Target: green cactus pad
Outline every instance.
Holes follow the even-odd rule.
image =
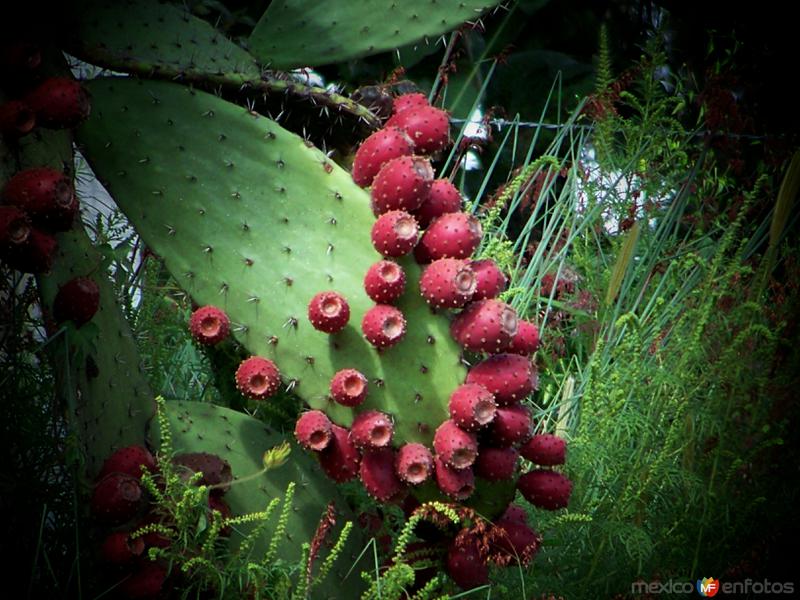
[[[478,19],[486,10],[498,4],[497,0],[365,0],[356,2],[352,0],[277,0],[271,3],[249,38],[250,51],[262,62],[274,68],[284,69],[333,63],[373,54],[438,36],[457,27],[467,21]]]

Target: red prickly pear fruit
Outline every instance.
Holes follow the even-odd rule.
[[[206,305],[195,310],[190,317],[189,325],[190,331],[195,340],[204,345],[212,346],[217,344],[224,340],[229,334],[230,330],[230,321],[227,315],[223,310],[211,305]]]
[[[0,105],[0,134],[15,138],[21,137],[31,132],[35,126],[36,120],[34,111],[24,103],[18,100],[13,100]]]
[[[478,246],[482,237],[482,228],[479,221],[472,215],[462,212],[455,212],[442,215],[433,221],[426,230],[419,242],[420,252],[434,260],[441,258],[469,258]]]
[[[96,479],[99,480],[112,473],[123,473],[135,478],[140,479],[142,475],[143,468],[151,473],[157,470],[155,459],[148,449],[140,445],[133,445],[121,448],[115,451],[105,460],[99,473]]]
[[[470,265],[475,273],[477,281],[476,291],[472,299],[475,301],[495,298],[506,289],[507,283],[507,279],[493,260],[489,259],[473,260]]]
[[[499,554],[523,565],[529,564],[540,548],[541,538],[537,533],[523,522],[515,520],[505,520],[501,519],[495,523],[494,528],[495,546]]]
[[[209,519],[213,518],[212,514],[214,510],[221,514],[222,519],[228,519],[232,517],[232,512],[230,507],[221,496],[220,494],[211,493],[208,497]],[[224,536],[229,536],[232,530],[230,525],[226,525],[220,530],[220,534]]]
[[[371,189],[372,207],[374,212],[379,215],[394,210],[403,210],[409,212],[418,208],[429,193],[433,176],[433,170],[428,159],[415,156],[403,156],[388,161],[381,169],[375,178]]]
[[[325,449],[331,441],[332,435],[332,426],[331,422],[325,414],[318,410],[311,410],[301,414],[296,422],[295,429],[295,436],[297,440],[301,445],[310,450],[319,452]]]
[[[78,203],[70,178],[60,171],[46,167],[27,169],[19,172],[10,179],[2,190],[2,197],[7,204],[14,205],[25,211],[33,223],[53,231],[65,231],[69,229],[78,211]]]
[[[317,455],[320,459],[320,463],[327,476],[337,482],[341,483],[351,480],[357,476],[359,472],[360,455],[357,448],[350,438],[348,430],[332,423],[332,432],[333,436],[329,445]]]
[[[386,126],[394,126],[404,131],[412,139],[416,153],[431,154],[444,148],[450,143],[449,130],[449,117],[446,111],[430,106],[421,106],[398,112],[387,121]]]
[[[308,318],[316,330],[330,334],[341,331],[347,325],[350,315],[350,308],[345,298],[339,293],[331,291],[317,293],[308,304]]]
[[[91,108],[88,92],[75,80],[67,77],[52,77],[45,80],[25,97],[26,103],[33,109],[36,114],[38,122],[47,127],[58,129],[74,128],[89,116]]]
[[[359,414],[354,420],[350,432],[351,440],[360,450],[377,449],[390,446],[393,434],[393,424],[389,416],[379,411],[370,410]]]
[[[142,554],[145,548],[145,544],[141,537],[133,539],[129,537],[129,532],[118,531],[108,535],[103,542],[100,551],[101,556],[104,562],[116,565],[123,565],[131,563],[134,559]]]
[[[40,46],[31,42],[17,40],[10,43],[4,41],[0,46],[0,69],[8,71],[31,71],[39,67],[42,59]]]
[[[519,455],[518,451],[512,447],[500,448],[485,446],[481,446],[478,456],[474,465],[474,471],[477,476],[489,481],[502,481],[512,479],[514,475]]]
[[[462,197],[460,191],[446,178],[436,179],[432,182],[430,192],[420,207],[413,212],[421,228],[426,228],[436,219],[444,214],[460,212],[462,207]]]
[[[0,251],[7,251],[24,245],[28,241],[31,231],[31,225],[26,213],[21,209],[15,206],[0,206]]]
[[[507,447],[525,442],[530,437],[532,424],[529,408],[519,405],[498,408],[495,418],[487,430],[489,439],[491,444],[500,447]]]
[[[362,332],[368,342],[377,348],[387,348],[393,346],[402,340],[406,332],[406,322],[402,312],[398,309],[390,305],[378,304],[367,311],[362,320]]]
[[[433,257],[429,253],[427,249],[418,243],[414,248],[413,255],[416,262],[420,265],[425,265],[429,264],[433,261]]]
[[[384,502],[389,500],[400,493],[404,485],[395,472],[395,457],[392,448],[381,448],[364,451],[359,470],[360,479],[366,490],[372,497]]]
[[[517,331],[517,320],[516,311],[506,303],[492,299],[488,299],[471,303],[460,313],[454,319],[451,324],[451,333],[454,339],[465,349],[475,352],[501,352],[508,347]],[[494,392],[490,386],[485,386],[489,390]],[[502,405],[502,399],[497,401]]]
[[[15,246],[6,253],[5,259],[11,267],[22,272],[33,273],[43,273],[50,270],[58,245],[55,237],[48,233],[32,227],[25,242]]]
[[[53,311],[55,319],[59,323],[70,320],[78,327],[80,327],[91,320],[99,309],[100,297],[99,287],[95,281],[86,277],[78,277],[67,282],[59,288],[53,303]]]
[[[403,481],[412,485],[419,485],[428,479],[433,472],[434,466],[433,456],[428,448],[422,444],[418,443],[407,443],[400,448],[396,456],[395,468],[398,476]]]
[[[572,482],[562,474],[549,470],[534,470],[522,475],[518,480],[517,487],[527,501],[537,507],[549,510],[556,510],[567,506],[572,490]]]
[[[402,131],[394,127],[386,127],[370,135],[359,147],[355,155],[352,170],[352,176],[355,183],[361,187],[366,187],[370,186],[383,165],[390,160],[403,156],[409,156],[413,154],[413,144],[410,138]]]
[[[521,455],[528,460],[536,464],[546,466],[552,466],[564,464],[566,457],[566,441],[558,436],[551,434],[538,434],[531,437],[520,449]]]
[[[124,598],[131,600],[144,600],[157,598],[161,595],[163,587],[167,577],[167,572],[166,568],[159,564],[154,562],[142,563],[137,571],[136,571],[123,581],[119,588]]]
[[[364,287],[367,294],[373,301],[379,304],[390,304],[398,300],[405,290],[406,278],[402,267],[393,261],[383,260],[372,265],[368,270],[364,279]]]
[[[475,489],[474,474],[472,468],[458,469],[454,469],[448,466],[439,456],[435,456],[434,460],[436,481],[440,491],[451,498],[461,501],[466,499],[471,496]]]
[[[171,545],[172,541],[168,536],[161,532],[157,531],[152,531],[137,537],[137,539],[142,539],[147,550],[152,547],[159,548],[167,548]],[[149,525],[160,525],[166,527],[159,517],[151,513],[139,522],[133,530],[134,533],[139,530]]]
[[[537,374],[534,366],[528,358],[519,355],[506,353],[494,355],[477,364],[470,369],[466,378],[466,383],[474,383],[482,385],[494,395],[496,403],[500,406],[507,406],[518,402],[530,394],[535,387],[537,379]]]
[[[420,293],[430,306],[441,308],[456,308],[463,307],[470,299],[474,292],[476,283],[475,276],[467,261],[449,258],[443,258],[434,261],[426,267],[420,279]]]
[[[280,383],[280,373],[275,363],[268,359],[257,356],[253,356],[240,363],[235,376],[237,387],[242,394],[251,399],[262,400],[273,396],[278,390]]]
[[[397,210],[387,212],[378,217],[371,230],[371,238],[373,246],[381,255],[388,257],[399,257],[409,253],[417,244],[419,232],[418,224],[413,216],[404,211]]]
[[[95,486],[91,500],[91,511],[101,521],[108,524],[120,524],[129,520],[138,512],[143,502],[143,494],[138,479],[124,473],[111,473],[99,481]]]
[[[516,354],[524,356],[529,356],[537,351],[539,344],[539,331],[535,324],[525,320],[519,319],[517,333],[513,338],[511,343],[507,350],[510,353]]]
[[[179,453],[172,458],[172,462],[178,469],[178,473],[184,480],[188,480],[194,473],[201,473],[202,477],[197,481],[197,485],[214,486],[215,490],[223,493],[228,490],[233,477],[230,463],[218,455],[206,452]]]
[[[451,395],[449,401],[449,411],[451,419],[461,430],[473,432],[489,424],[495,417],[497,407],[492,394],[482,385],[468,383],[460,385]]]
[[[473,465],[478,453],[477,439],[474,434],[465,431],[459,428],[455,421],[448,419],[438,427],[434,435],[433,445],[438,457],[449,466],[455,469],[464,469]]]
[[[425,107],[430,105],[426,96],[421,93],[415,92],[400,95],[393,100],[392,113],[396,114],[408,109]]]
[[[498,521],[512,521],[527,524],[527,514],[523,507],[513,504],[509,504],[503,514]]]
[[[451,543],[449,547],[445,566],[447,573],[460,588],[464,590],[472,589],[489,583],[489,575],[486,563],[480,554],[477,539],[466,531],[462,531]]]
[[[366,397],[368,392],[368,382],[366,377],[356,369],[344,369],[337,372],[331,380],[330,387],[331,395],[336,402],[344,406],[353,407],[360,405]]]

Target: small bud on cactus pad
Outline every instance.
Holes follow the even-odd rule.
[[[493,396],[487,389],[480,385],[467,383],[460,386],[451,394],[449,402],[449,409],[451,420],[455,422],[459,428],[465,431],[475,431],[488,424],[494,419],[497,407]]]
[[[498,408],[494,421],[490,425],[487,429],[489,439],[492,445],[502,447],[506,447],[525,442],[530,437],[532,424],[529,408],[519,405]]]
[[[456,469],[464,469],[470,467],[475,461],[478,451],[477,440],[474,434],[469,433],[459,428],[454,420],[445,420],[437,429],[434,435],[433,445],[438,457],[449,466]]]
[[[529,356],[537,351],[539,344],[539,331],[535,324],[525,320],[518,320],[518,328],[517,333],[514,337],[507,351],[510,353],[517,354],[524,356]]]
[[[253,356],[240,363],[235,376],[237,387],[242,394],[249,398],[260,400],[273,396],[278,390],[280,383],[280,373],[276,365],[271,360],[257,356]]]
[[[142,554],[145,548],[145,544],[142,538],[138,537],[134,539],[130,538],[129,532],[121,531],[110,533],[102,543],[100,553],[103,561],[115,565],[123,565],[131,563],[134,559]]]
[[[473,296],[473,301],[496,298],[506,289],[507,284],[507,280],[505,276],[492,259],[482,259],[471,262],[471,266],[476,275],[477,283],[475,294]]]
[[[344,369],[337,372],[331,380],[330,387],[331,395],[336,402],[344,406],[353,407],[360,405],[366,397],[368,392],[368,383],[366,377],[356,369]]]
[[[413,211],[420,206],[429,193],[433,176],[433,170],[428,160],[420,157],[403,156],[391,160],[385,164],[375,178],[372,186],[371,193],[373,211],[378,215],[395,210]]]
[[[230,329],[230,321],[227,315],[223,310],[211,305],[206,305],[194,311],[190,317],[189,326],[192,336],[201,344],[212,346],[217,344],[223,340],[229,335]]]
[[[421,443],[407,443],[400,448],[396,456],[395,466],[397,474],[403,482],[413,485],[419,485],[428,479],[434,471],[434,462],[433,457],[429,449]]]
[[[455,212],[442,215],[433,221],[426,230],[419,242],[420,250],[423,254],[433,260],[440,258],[469,258],[481,242],[482,234],[482,229],[478,220],[472,215],[462,212]]]
[[[296,438],[301,445],[310,450],[317,451],[321,451],[327,447],[331,440],[332,436],[332,424],[326,415],[322,412],[318,410],[311,410],[301,414],[296,422],[295,431]]]
[[[328,447],[317,455],[320,459],[320,463],[327,476],[339,483],[351,480],[357,476],[359,471],[360,455],[357,448],[350,438],[348,430],[332,423],[332,432],[333,436]]]
[[[489,481],[500,481],[509,480],[513,478],[519,455],[518,451],[512,447],[500,448],[481,445],[478,456],[474,465],[474,471],[477,476]]]
[[[138,569],[126,579],[122,583],[119,588],[124,598],[131,600],[142,600],[160,597],[167,575],[167,571],[165,567],[158,563],[152,562],[143,562]]]
[[[468,590],[489,583],[488,567],[480,555],[477,539],[466,531],[462,531],[449,545],[446,563],[446,570],[448,574],[458,586],[464,590]]]
[[[391,445],[393,433],[393,424],[389,416],[379,411],[370,410],[360,414],[355,418],[351,427],[350,435],[353,442],[358,448],[363,450],[384,448]]]
[[[362,332],[369,343],[378,348],[388,348],[398,343],[404,337],[406,330],[406,322],[401,310],[389,305],[378,304],[367,311],[362,320]]]
[[[392,261],[384,260],[372,265],[368,270],[364,279],[364,287],[367,294],[373,301],[379,304],[390,304],[396,301],[403,293],[405,289],[406,279],[405,274],[401,266]]]
[[[470,497],[474,491],[475,487],[474,480],[474,474],[472,468],[458,469],[454,469],[450,467],[437,455],[434,459],[436,481],[440,491],[446,495],[456,500],[464,500]]]
[[[408,109],[425,107],[430,105],[425,95],[418,92],[414,92],[412,93],[407,93],[399,96],[393,100],[392,113],[396,114]]]
[[[24,243],[16,245],[8,251],[4,258],[11,267],[20,271],[30,273],[43,273],[50,270],[58,245],[54,236],[32,226],[29,233],[28,238]]]
[[[434,307],[445,308],[456,308],[463,307],[471,298],[474,292],[476,283],[475,276],[467,261],[458,259],[445,258],[434,261],[426,267],[420,279],[420,290],[421,294],[428,304]]]
[[[495,523],[493,533],[496,540],[494,545],[499,554],[508,558],[514,563],[518,562],[523,565],[529,564],[539,549],[541,540],[538,534],[524,523],[517,520],[505,520],[501,519]]]
[[[466,382],[480,384],[490,391],[495,397],[496,403],[500,406],[505,406],[516,403],[529,395],[534,388],[537,379],[535,367],[528,358],[514,354],[505,353],[491,356],[471,368],[466,378]]]
[[[115,450],[104,462],[97,479],[97,481],[114,472],[127,474],[140,480],[142,473],[142,468],[153,473],[156,469],[156,465],[154,457],[147,448],[140,445],[132,445]]]
[[[38,122],[44,126],[59,129],[75,127],[89,116],[90,108],[89,96],[85,89],[75,80],[67,77],[53,77],[47,79],[25,97],[25,101],[36,114]]]
[[[91,511],[102,522],[112,525],[120,524],[129,520],[138,512],[143,502],[143,495],[138,478],[122,473],[111,473],[99,481],[95,486],[91,500]]]
[[[387,501],[401,492],[403,488],[403,484],[394,471],[395,457],[392,448],[379,448],[381,449],[368,450],[364,452],[359,469],[360,478],[365,488],[370,495],[383,502]]]
[[[428,195],[419,208],[413,212],[421,228],[426,228],[436,219],[444,214],[461,212],[462,203],[462,196],[458,189],[446,178],[440,178],[433,181]]]
[[[99,308],[99,287],[95,281],[86,277],[78,277],[67,282],[59,288],[53,303],[53,311],[55,319],[59,323],[70,320],[74,322],[76,326],[80,327],[91,320]]]
[[[78,210],[78,204],[70,178],[60,171],[46,167],[27,169],[19,172],[10,179],[2,190],[2,197],[6,203],[16,206],[25,211],[33,223],[53,231],[65,231],[69,229]]]
[[[21,209],[15,206],[0,206],[0,251],[9,249],[21,246],[27,242],[29,238],[31,230],[30,222],[25,212]]]
[[[556,510],[567,506],[572,489],[572,482],[562,474],[548,470],[535,470],[524,474],[518,479],[517,487],[525,499],[535,506],[549,510]]]
[[[22,102],[17,100],[13,100],[0,105],[0,134],[15,138],[24,136],[34,129],[36,121],[35,114],[32,109]]]
[[[449,117],[445,111],[431,106],[420,106],[398,112],[387,121],[386,126],[394,126],[402,130],[412,139],[416,152],[422,154],[431,154],[445,148],[450,141],[449,132]]]
[[[528,460],[539,465],[548,466],[560,465],[565,463],[566,455],[566,443],[564,439],[552,434],[536,434],[520,448],[521,455]]]
[[[373,246],[381,255],[388,257],[399,257],[409,253],[417,245],[419,230],[415,217],[404,211],[390,211],[378,217],[371,230],[371,238]]]
[[[355,155],[352,170],[352,176],[355,183],[361,187],[370,186],[383,165],[392,159],[413,154],[413,145],[411,139],[402,131],[394,127],[387,127],[372,134],[360,145]]]
[[[451,333],[453,337],[463,348],[475,352],[500,352],[509,346],[513,337],[517,331],[517,318],[515,310],[507,304],[498,300],[490,299],[471,303],[460,313],[454,319],[451,324]],[[484,386],[494,393],[493,389],[489,386]],[[502,400],[498,399],[498,403],[502,404]]]
[[[330,291],[317,293],[308,304],[308,319],[316,329],[325,333],[335,333],[340,331],[347,325],[350,315],[349,305],[343,296],[336,292]]]
[[[172,459],[173,464],[178,467],[177,471],[184,479],[188,479],[195,473],[203,473],[196,485],[214,486],[218,490],[224,492],[228,489],[233,478],[231,466],[228,461],[215,454],[203,452],[176,454]]]

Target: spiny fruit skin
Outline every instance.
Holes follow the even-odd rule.
[[[421,228],[427,228],[431,222],[445,214],[461,212],[462,202],[462,196],[458,189],[447,178],[439,178],[432,181],[430,192],[419,208],[413,212]]]
[[[487,389],[480,385],[467,383],[460,386],[451,394],[449,401],[449,410],[451,419],[461,430],[473,432],[489,424],[495,417],[497,407],[493,396]]]
[[[47,127],[59,129],[75,127],[89,116],[91,107],[88,92],[75,80],[65,77],[52,77],[45,80],[25,97],[25,101],[36,114],[38,122]]]
[[[56,238],[51,234],[32,227],[27,239],[24,243],[16,245],[7,251],[4,258],[11,267],[22,272],[33,273],[42,273],[50,270],[58,246]]]
[[[416,219],[406,211],[396,210],[381,214],[373,225],[371,232],[371,238],[373,246],[380,254],[386,257],[399,257],[409,253],[416,245],[418,241],[419,229]]]
[[[370,135],[359,147],[355,154],[352,171],[352,176],[355,183],[361,187],[366,187],[370,186],[383,165],[390,160],[398,157],[412,155],[414,147],[409,136],[399,129],[394,127],[386,127]]]
[[[553,434],[538,434],[531,437],[520,449],[522,456],[533,463],[544,466],[552,466],[564,464],[566,459],[566,441],[562,438]]]
[[[567,506],[572,489],[572,482],[562,474],[549,470],[534,470],[522,475],[518,480],[517,487],[528,502],[538,507],[549,510],[556,510]]]
[[[381,448],[364,451],[359,470],[360,480],[369,494],[380,501],[387,501],[401,492],[403,488],[403,484],[396,474],[394,466],[395,462],[395,456],[392,448]]]
[[[499,519],[495,524],[496,546],[499,551],[515,562],[519,562],[524,565],[528,564],[539,550],[541,542],[541,537],[523,521]]]
[[[477,540],[472,536],[459,534],[451,543],[449,547],[446,562],[446,570],[448,574],[458,586],[464,590],[468,590],[489,583],[488,567],[480,555]]]
[[[461,308],[470,300],[474,292],[476,283],[475,276],[467,261],[449,258],[443,258],[434,261],[426,267],[420,279],[420,293],[430,306],[441,308]]]
[[[477,439],[474,434],[465,431],[459,428],[455,421],[448,419],[437,428],[434,436],[433,445],[437,456],[449,466],[456,469],[464,469],[473,465],[478,453]]]
[[[449,132],[449,116],[445,111],[431,106],[419,106],[398,112],[387,121],[386,126],[394,126],[402,130],[412,139],[416,152],[423,154],[431,154],[440,150],[447,146],[450,141]]]
[[[390,446],[393,434],[393,424],[389,416],[379,411],[370,410],[359,414],[354,420],[350,432],[351,439],[358,448],[363,450],[384,448]]]
[[[151,473],[156,471],[156,463],[154,458],[148,449],[140,445],[132,445],[115,450],[105,461],[96,479],[99,480],[114,472],[127,474],[138,479],[142,477],[142,467]]]
[[[91,500],[91,511],[101,521],[111,525],[124,523],[132,518],[138,511],[142,505],[144,498],[138,479],[124,473],[111,473],[99,481],[95,486]]]
[[[332,432],[333,436],[330,445],[318,454],[321,465],[327,476],[340,484],[353,479],[359,474],[359,465],[361,458],[357,448],[350,438],[348,430],[332,423]]]
[[[305,411],[298,417],[295,427],[295,437],[301,445],[310,450],[319,452],[325,449],[331,441],[332,435],[332,424],[326,415],[322,412],[318,410]]]
[[[104,562],[116,565],[123,565],[131,563],[134,559],[142,554],[145,548],[145,544],[141,536],[132,539],[127,531],[118,531],[110,534],[106,537],[101,546],[100,554]]]
[[[129,600],[142,600],[156,598],[160,595],[167,576],[167,569],[160,564],[155,562],[143,562],[137,571],[124,580],[120,587],[123,596]]]
[[[376,215],[395,210],[413,211],[420,206],[429,192],[433,178],[433,170],[428,159],[416,156],[403,156],[388,161],[381,169],[375,178],[371,190],[372,208]]]
[[[488,437],[492,445],[500,447],[507,447],[525,442],[530,437],[532,424],[529,408],[519,405],[498,408],[495,419],[487,429]]]
[[[518,354],[524,356],[529,356],[537,351],[539,344],[539,331],[535,324],[529,321],[519,319],[517,332],[507,350],[509,353]]]
[[[364,400],[368,393],[368,382],[366,377],[356,369],[349,368],[338,371],[331,379],[330,388],[331,395],[336,402],[344,406],[353,407],[360,405]]]
[[[508,280],[493,260],[489,259],[476,260],[471,262],[471,267],[476,274],[477,284],[475,293],[472,299],[475,301],[485,299],[490,299],[498,297],[506,288]]]
[[[478,246],[482,237],[482,229],[478,220],[472,215],[462,212],[454,212],[442,215],[433,221],[426,230],[419,242],[420,251],[425,256],[433,260],[441,258],[469,258]]]
[[[364,279],[364,287],[367,294],[373,301],[379,304],[391,304],[401,297],[405,289],[406,280],[405,273],[400,265],[392,261],[382,260],[372,265],[368,270]]]
[[[402,481],[412,485],[417,485],[422,483],[428,479],[432,474],[434,469],[434,463],[433,456],[428,448],[422,444],[418,443],[407,443],[400,448],[396,456],[395,467],[397,474]]]
[[[503,514],[498,521],[514,521],[526,524],[527,522],[527,512],[521,507],[514,504],[509,504]]]
[[[34,224],[55,231],[65,231],[69,229],[78,210],[78,203],[70,178],[60,171],[47,167],[38,167],[21,171],[14,175],[3,188],[2,197],[7,204],[14,205],[25,211]]]
[[[370,344],[377,348],[387,348],[393,346],[402,340],[406,331],[406,321],[401,311],[393,306],[382,304],[378,304],[367,311],[362,320],[362,333]]]
[[[518,451],[512,447],[500,448],[482,445],[473,468],[476,475],[481,478],[490,481],[502,481],[512,479],[514,475],[519,455]]]
[[[271,397],[277,392],[280,385],[280,373],[276,365],[271,360],[257,356],[253,356],[240,363],[235,376],[237,387],[242,394],[251,399],[261,400]]]
[[[6,251],[22,245],[26,243],[30,235],[31,229],[30,221],[23,210],[15,206],[5,205],[0,206],[0,251]]]
[[[429,102],[424,94],[415,92],[400,95],[393,100],[393,114],[396,114],[411,108],[419,108],[429,106]]]
[[[350,315],[350,308],[345,298],[339,293],[332,291],[325,291],[317,294],[310,300],[308,307],[308,318],[316,330],[330,334],[341,331],[348,323]]]
[[[440,491],[446,495],[456,500],[464,500],[470,497],[475,490],[474,473],[471,468],[455,469],[447,465],[439,456],[435,456],[434,460],[436,481]]]
[[[230,332],[230,320],[225,312],[217,307],[210,305],[206,305],[195,310],[190,317],[189,326],[192,335],[200,344],[211,346],[215,345],[226,339]]]
[[[475,352],[483,352],[490,353],[501,352],[509,346],[513,337],[517,331],[517,318],[515,310],[506,303],[493,299],[488,299],[470,303],[451,323],[451,333],[453,337],[463,348]],[[489,385],[485,387],[497,395]],[[502,404],[502,399],[498,399],[498,403]]]
[[[70,320],[74,322],[76,326],[80,327],[91,320],[99,309],[100,297],[99,287],[95,281],[87,277],[78,277],[67,282],[59,288],[53,303],[53,311],[55,319],[59,323]]]
[[[0,105],[0,134],[16,138],[21,137],[31,132],[35,126],[36,122],[35,113],[24,102],[17,100],[13,100]]]
[[[479,384],[488,389],[495,397],[496,403],[500,406],[507,406],[518,402],[529,395],[534,390],[537,379],[537,374],[534,366],[528,358],[514,354],[504,353],[491,356],[471,368],[466,377],[466,382]]]

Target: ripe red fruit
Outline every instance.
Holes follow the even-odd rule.
[[[118,531],[110,534],[106,537],[101,546],[100,553],[103,561],[115,565],[123,565],[131,563],[134,559],[142,554],[145,548],[145,544],[141,537],[133,539],[129,538],[129,532],[123,531]]]
[[[415,218],[405,211],[390,211],[381,215],[373,225],[371,232],[371,238],[373,246],[381,255],[388,257],[399,257],[409,253],[417,245],[419,230]]]
[[[412,485],[417,485],[422,483],[428,479],[433,472],[434,466],[433,456],[428,448],[422,444],[418,443],[407,443],[400,448],[396,456],[395,467],[397,474],[401,480]]]
[[[481,446],[474,467],[474,471],[477,476],[489,481],[500,481],[512,479],[514,475],[519,455],[518,451],[511,447],[501,448],[486,446]]]
[[[35,128],[36,120],[35,113],[24,103],[18,100],[13,100],[0,105],[0,134],[15,138],[21,137],[29,133]]]
[[[223,340],[229,335],[230,329],[230,320],[224,311],[212,305],[206,305],[195,310],[190,317],[189,326],[192,335],[200,344],[212,346],[217,344]]]
[[[350,435],[353,442],[358,448],[364,450],[381,448],[390,446],[393,434],[393,424],[389,416],[379,411],[370,410],[360,414],[355,418],[351,427]]]
[[[142,477],[142,468],[152,472],[156,472],[156,463],[152,454],[144,446],[138,445],[132,445],[115,450],[105,461],[96,479],[99,480],[114,472],[127,474],[138,479]]]
[[[240,363],[235,376],[237,387],[242,394],[252,399],[262,400],[273,396],[278,390],[280,383],[280,373],[276,365],[270,360],[257,356],[253,356]]]
[[[369,494],[380,501],[387,501],[403,490],[403,484],[396,474],[394,469],[395,459],[394,452],[390,447],[365,451],[360,464],[359,473],[362,483]]]
[[[433,445],[438,457],[449,466],[455,469],[464,469],[470,467],[474,462],[478,453],[477,439],[474,434],[461,430],[454,421],[448,419],[438,427],[434,435]]]
[[[209,512],[208,516],[209,522],[213,517],[213,511],[218,511],[221,515],[222,519],[228,519],[232,517],[232,512],[230,507],[221,496],[219,493],[213,493],[215,490],[208,495],[208,504]],[[232,530],[231,525],[225,525],[220,531],[220,535],[229,536]]]
[[[516,405],[498,408],[495,418],[488,429],[488,438],[492,445],[500,447],[507,447],[524,442],[530,437],[532,424],[531,420],[530,411],[527,407]]]
[[[333,436],[330,445],[318,454],[321,465],[328,477],[339,483],[351,480],[356,477],[359,471],[359,465],[361,458],[357,448],[350,438],[348,430],[332,423],[332,432]]]
[[[420,290],[421,294],[428,304],[434,307],[447,308],[456,308],[463,307],[470,299],[474,292],[476,283],[475,276],[467,261],[458,259],[445,258],[434,261],[426,267],[420,279]]]
[[[455,469],[448,466],[439,456],[435,456],[434,460],[436,480],[438,486],[441,492],[450,497],[457,500],[464,500],[471,496],[475,489],[474,478],[474,474],[471,468]]]
[[[500,555],[524,565],[528,565],[540,548],[541,541],[540,536],[523,522],[516,520],[508,520],[500,519],[495,524],[493,533],[496,540],[494,546]]]
[[[202,474],[196,485],[214,486],[215,490],[225,493],[227,491],[233,478],[231,466],[229,462],[218,455],[206,452],[190,452],[176,455],[171,459],[176,468],[176,472],[187,482],[196,472]]]
[[[14,72],[31,71],[37,68],[41,63],[41,49],[37,44],[30,42],[17,40],[10,42],[4,39],[0,46],[0,69]]]
[[[8,251],[16,247],[22,246],[28,241],[31,230],[30,222],[25,212],[21,209],[15,206],[5,206],[0,206],[0,251]]]
[[[464,590],[468,590],[489,583],[488,567],[480,555],[477,539],[466,531],[462,531],[451,543],[449,547],[446,562],[446,570],[448,574],[458,586]]]
[[[517,320],[516,311],[506,303],[492,299],[476,301],[468,305],[451,323],[451,333],[453,337],[463,348],[475,352],[501,352],[510,345],[511,341],[517,330]],[[492,392],[492,387],[486,386]]]
[[[367,272],[364,279],[364,287],[367,294],[373,301],[379,304],[390,304],[397,300],[403,293],[405,289],[406,279],[403,269],[395,262],[386,260],[382,260],[372,265]]]
[[[55,319],[59,323],[70,320],[79,328],[93,318],[99,308],[100,296],[99,287],[95,281],[86,277],[78,277],[67,282],[59,288],[53,303],[53,311]]]
[[[451,394],[449,402],[449,409],[451,420],[455,422],[459,428],[465,431],[475,431],[488,424],[494,419],[497,407],[493,396],[487,389],[480,385],[467,383],[460,386]]]
[[[552,466],[564,464],[566,457],[566,441],[558,436],[551,434],[538,434],[531,437],[520,449],[522,456],[528,460],[534,463],[545,466]]]
[[[448,213],[456,213],[461,211],[462,197],[458,189],[446,178],[436,179],[432,182],[430,192],[419,208],[414,211],[414,216],[416,217],[420,227],[425,228],[433,221],[437,218]]]
[[[406,330],[406,322],[401,310],[389,305],[378,304],[367,311],[362,320],[362,332],[368,342],[377,348],[388,348],[398,343],[404,337]]]
[[[50,270],[58,245],[54,236],[48,233],[32,227],[25,242],[14,246],[6,252],[5,259],[11,267],[22,272],[33,273],[42,273]]]
[[[475,301],[485,299],[490,299],[495,298],[506,289],[507,284],[507,280],[505,276],[493,260],[489,259],[481,259],[469,263],[476,275],[477,283],[476,289],[472,299]]]
[[[438,151],[447,146],[450,140],[449,135],[449,116],[445,111],[431,106],[421,106],[398,112],[387,121],[386,126],[394,126],[402,130],[412,139],[416,152],[423,154],[430,154]]]
[[[413,154],[413,145],[411,139],[402,131],[394,127],[386,127],[370,135],[359,147],[355,154],[352,171],[352,176],[355,183],[361,187],[366,187],[370,186],[383,165],[392,159]]]
[[[429,106],[429,103],[426,96],[421,93],[416,92],[414,93],[407,93],[394,98],[392,110],[393,114],[396,114],[410,108],[417,108]]]
[[[161,593],[163,587],[167,576],[167,569],[158,563],[152,562],[144,562],[137,570],[121,583],[120,588],[123,596],[129,600],[141,600],[157,598]]]
[[[58,129],[73,128],[89,116],[91,107],[88,93],[76,80],[66,77],[52,77],[45,80],[25,97],[25,101],[36,114],[38,122],[44,126]]]
[[[426,230],[419,242],[420,251],[424,256],[434,260],[440,258],[468,258],[473,253],[480,243],[482,236],[482,229],[478,220],[472,215],[462,212],[455,212],[442,215],[432,222]]]
[[[549,510],[556,510],[567,506],[572,489],[572,482],[562,474],[548,470],[534,470],[522,475],[518,480],[517,487],[527,501],[535,506]]]
[[[428,159],[415,156],[403,156],[388,161],[381,169],[375,178],[371,189],[372,207],[374,212],[379,215],[394,210],[403,210],[409,212],[418,208],[429,193],[433,176],[433,170]]]
[[[514,504],[509,504],[499,521],[514,521],[526,524],[527,522],[527,512],[521,507]]]
[[[539,344],[539,331],[535,324],[525,320],[518,320],[518,326],[517,333],[513,338],[511,343],[507,350],[509,353],[518,354],[524,356],[529,356],[537,351]]]
[[[353,407],[360,405],[366,397],[368,392],[368,383],[366,377],[356,369],[344,369],[337,372],[331,380],[330,387],[331,395],[336,402],[344,406]]]
[[[316,294],[309,303],[308,308],[308,319],[316,329],[325,333],[335,333],[340,331],[347,325],[350,315],[349,305],[344,297],[338,293],[333,291],[327,291]]]
[[[322,412],[318,410],[312,410],[303,413],[298,417],[295,427],[295,437],[301,445],[310,450],[316,451],[320,451],[327,447],[331,440],[332,436],[332,424],[326,415]]]
[[[65,231],[69,229],[78,210],[78,203],[70,178],[60,171],[46,167],[27,169],[19,172],[10,179],[2,190],[2,197],[7,204],[14,205],[25,211],[33,223],[53,231]]]
[[[99,481],[95,486],[91,500],[91,511],[101,521],[111,525],[124,523],[129,520],[138,512],[143,502],[143,494],[138,479],[124,473],[111,473]]]
[[[537,376],[535,368],[530,359],[518,355],[505,353],[492,356],[472,367],[467,374],[466,382],[480,384],[490,391],[495,397],[496,403],[500,406],[505,406],[516,403],[530,394],[535,387]]]

